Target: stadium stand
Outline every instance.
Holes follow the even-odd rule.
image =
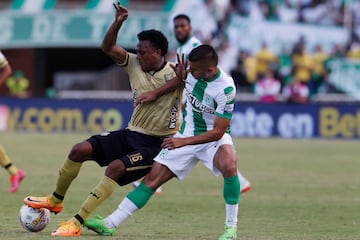
[[[90,10],[103,13],[111,12],[113,10],[112,3],[115,1],[111,0],[34,0],[2,0],[0,3],[0,10],[8,10],[21,11],[25,13],[35,13],[48,10],[62,10],[79,9]],[[132,10],[147,11],[154,11],[169,12],[174,6],[177,0],[154,0],[150,1],[142,0],[122,0],[121,3],[125,6]]]
[[[238,0],[225,1],[221,0],[195,0],[189,1],[177,0],[121,0],[122,4],[142,17],[147,13],[163,23],[162,28],[165,31],[172,28],[171,18],[176,14],[185,12],[192,18],[193,32],[202,42],[210,44],[216,48],[220,57],[220,66],[227,72],[240,72],[243,76],[248,76],[250,61],[255,59],[260,47],[260,42],[266,41],[271,51],[275,53],[277,61],[270,66],[272,70],[284,87],[291,79],[294,68],[292,50],[295,46],[297,38],[305,37],[305,53],[309,55],[316,60],[314,45],[321,45],[327,57],[318,64],[326,66],[325,73],[321,81],[309,81],[309,87],[313,88],[311,96],[312,100],[325,101],[330,93],[335,97],[330,100],[342,98],[348,101],[354,93],[360,100],[360,94],[353,92],[359,87],[351,87],[357,82],[350,71],[345,71],[350,67],[358,72],[360,64],[360,16],[357,10],[360,6],[360,1],[305,1],[300,4],[293,1],[273,0],[244,1]],[[63,28],[53,28],[59,31],[66,29],[64,24],[52,16],[64,14],[70,11],[77,16],[78,10],[83,16],[87,16],[87,10],[92,17],[94,11],[105,19],[113,12],[112,0],[1,0],[0,9],[10,16],[6,21],[18,22],[18,12],[21,20],[22,15],[30,16],[42,12],[55,11],[45,23],[60,24]],[[256,73],[254,80],[250,81],[246,78],[240,80],[234,77],[238,84],[239,92],[250,95],[245,98],[252,99],[253,90],[253,84],[261,74]],[[327,19],[319,25],[311,20],[318,19],[327,7],[332,14],[328,14]],[[46,28],[37,28],[38,31],[45,29],[40,36],[52,40],[54,33]],[[70,34],[67,42],[45,47],[63,48],[76,38]],[[3,49],[15,47],[27,47],[22,45],[15,45],[13,41],[4,40]],[[135,16],[135,26],[147,27],[150,21],[136,20]],[[91,51],[95,51],[93,39],[88,38],[89,44],[85,43],[80,47],[90,47]],[[160,14],[169,17],[168,27],[164,26],[164,21],[158,19]],[[20,41],[23,32],[12,34],[6,37],[15,36],[13,40]],[[290,36],[283,34],[289,25],[293,26]],[[319,35],[326,30],[332,37],[323,38]],[[239,56],[241,52],[246,52],[248,56],[243,59]],[[114,86],[124,91],[128,86]],[[92,84],[101,90],[105,90],[105,86],[101,86]],[[97,78],[102,79],[103,74],[98,74]],[[352,16],[351,26],[348,17]],[[29,40],[37,46],[38,42]],[[313,76],[318,75],[315,68]],[[312,37],[314,33],[318,34],[316,38]],[[257,27],[246,27],[250,24]],[[46,78],[54,78],[51,74]],[[85,36],[85,32],[78,31]],[[242,33],[246,33],[246,37],[243,37]],[[69,30],[64,34],[72,32]],[[9,34],[10,29],[6,29]],[[134,47],[129,44],[129,48]],[[337,77],[341,73],[341,78]],[[267,30],[271,28],[272,32]],[[97,71],[100,69],[91,69]]]
[[[13,10],[19,10],[23,12],[30,13],[40,12],[45,10],[49,10],[54,8],[56,4],[56,0],[40,0],[36,1],[26,0],[13,0],[10,5],[10,9]]]

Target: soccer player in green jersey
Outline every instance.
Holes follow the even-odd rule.
[[[193,49],[198,46],[202,44],[199,39],[192,35],[192,31],[191,20],[188,15],[182,14],[177,14],[173,19],[175,37],[179,44],[177,50],[177,54],[181,56],[183,54],[185,55],[185,59],[188,59],[188,56]],[[250,181],[241,174],[239,169],[237,173],[239,178],[240,184],[240,192],[243,193],[247,192],[251,190],[251,186]],[[182,109],[185,107],[186,97],[184,96],[185,92],[184,92],[182,100]]]
[[[9,189],[9,192],[16,192],[18,189],[20,182],[24,179],[25,175],[24,171],[17,168],[11,161],[5,150],[1,144],[0,145],[0,166],[1,166],[7,170],[10,175],[10,183],[11,185]],[[7,78],[11,75],[12,71],[12,69],[5,56],[3,55],[1,51],[0,52],[0,86],[4,83]]]
[[[95,208],[111,195],[117,184],[122,186],[141,178],[150,171],[154,158],[160,150],[163,139],[176,133],[179,123],[179,112],[181,100],[182,86],[174,88],[152,102],[136,105],[129,123],[126,129],[95,135],[73,146],[67,158],[61,168],[53,195],[46,197],[25,197],[24,203],[34,208],[46,208],[53,212],[58,213],[63,209],[63,201],[68,188],[79,172],[83,162],[93,160],[101,166],[107,166],[104,177],[91,192],[75,216],[60,226],[56,231],[52,232],[52,236],[80,236],[80,227]],[[161,32],[154,30],[141,31],[138,35],[138,42],[135,54],[130,53],[120,46],[116,45],[118,33],[129,14],[127,9],[121,6],[119,2],[114,4],[115,10],[115,18],[104,38],[102,45],[102,50],[128,73],[131,88],[134,100],[142,93],[159,89],[168,82],[174,83],[174,87],[182,83],[177,78],[184,79],[180,72],[186,73],[180,68],[176,69],[174,65],[165,60],[165,56],[168,50],[168,42],[166,38]]]
[[[221,174],[224,180],[223,195],[226,207],[225,230],[218,240],[235,240],[237,236],[238,206],[240,195],[239,179],[237,175],[236,156],[230,132],[230,123],[234,107],[236,91],[233,79],[218,67],[218,55],[210,45],[200,45],[191,51],[189,55],[189,74],[185,81],[185,93],[187,100],[186,108],[184,114],[184,119],[179,130],[175,136],[164,139],[161,152],[156,157],[152,169],[145,177],[138,187],[128,194],[119,205],[117,209],[105,219],[99,217],[94,219],[89,218],[84,222],[85,226],[101,235],[112,235],[122,222],[146,204],[158,187],[175,177],[182,181],[200,160],[216,177]]]
[[[177,14],[173,19],[173,28],[176,39],[179,45],[177,51],[178,56],[184,55],[185,59],[188,59],[188,56],[193,49],[198,46],[202,44],[199,39],[192,35],[192,31],[191,20],[188,15],[182,14]],[[243,193],[247,192],[251,190],[251,185],[249,180],[243,176],[239,170],[237,173],[239,178],[240,184],[240,192]],[[182,106],[181,111],[185,108],[186,101],[185,90],[182,99]],[[156,190],[155,194],[159,194],[162,190],[162,187],[160,187]],[[137,187],[139,184],[139,182],[134,182],[132,186]],[[179,116],[182,117],[182,112]]]

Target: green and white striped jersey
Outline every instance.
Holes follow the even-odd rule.
[[[192,36],[184,43],[180,45],[177,49],[177,54],[179,54],[181,58],[182,53],[183,54],[185,55],[185,59],[188,59],[188,56],[193,49],[201,45],[201,42],[196,37]]]
[[[196,80],[189,72],[185,85],[186,107],[184,113],[184,119],[179,130],[179,132],[186,136],[195,136],[210,130],[213,129],[214,120],[215,116],[228,119],[231,119],[235,101],[236,91],[233,79],[219,68],[218,73],[210,80]],[[227,133],[230,133],[230,125],[227,130]]]

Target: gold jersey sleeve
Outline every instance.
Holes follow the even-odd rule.
[[[179,127],[180,122],[179,121],[180,108],[182,93],[182,89],[177,89],[175,90],[163,95],[152,102],[148,103],[140,104],[135,107],[129,123],[128,124],[128,129],[150,135],[157,136],[166,136],[175,134]],[[123,67],[128,74],[134,102],[135,102],[137,97],[141,95],[142,93],[150,91],[160,87],[175,77],[175,73],[168,62],[161,70],[150,73],[142,71],[135,54],[127,53],[125,61],[121,64],[118,65]]]

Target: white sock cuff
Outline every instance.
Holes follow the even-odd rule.
[[[134,212],[138,210],[137,206],[131,201],[127,198],[125,197],[114,212],[104,219],[105,226],[110,227],[110,228],[117,227],[126,219],[131,216]]]

